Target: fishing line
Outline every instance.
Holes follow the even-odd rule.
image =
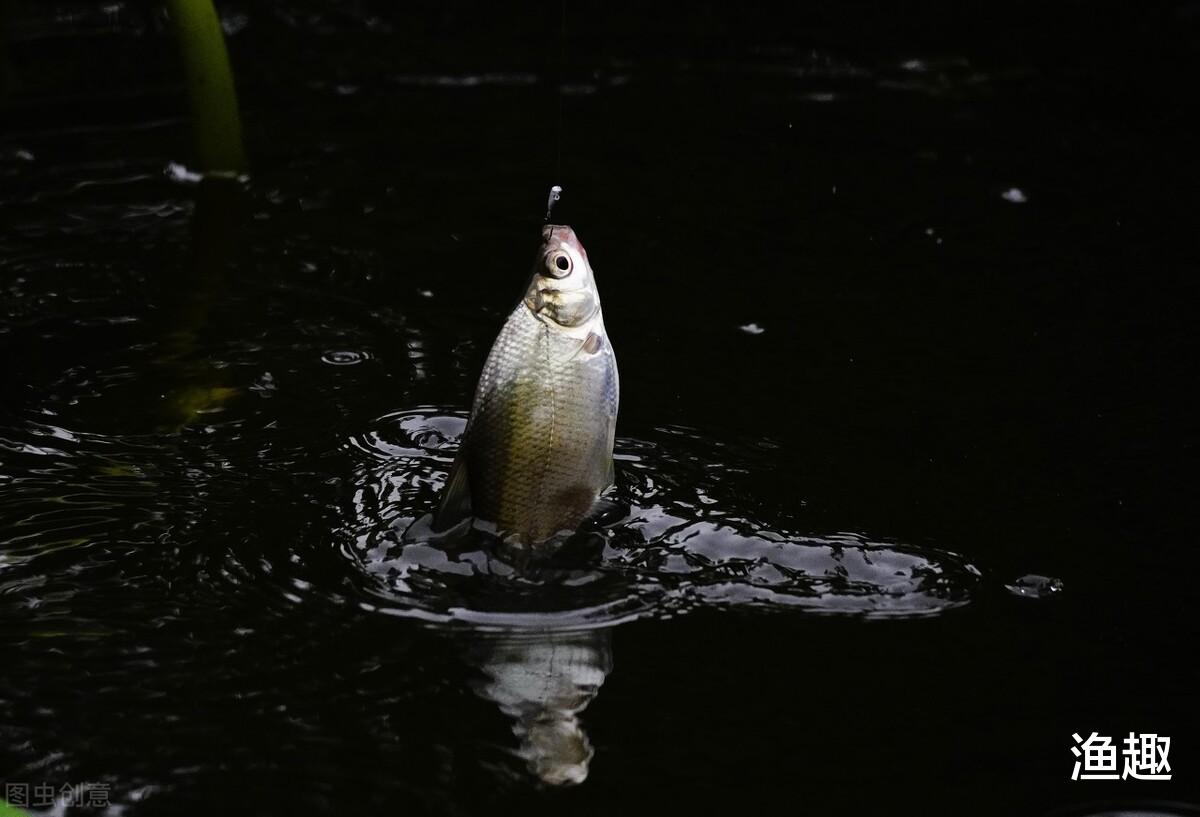
[[[567,0],[562,0],[561,7],[560,46],[557,94],[558,98],[557,143],[556,180],[561,180],[562,176],[563,133],[564,129],[564,93],[567,31]]]
[[[566,0],[561,1],[560,49],[558,69],[558,80],[556,90],[558,98],[558,105],[556,129],[556,162],[555,179],[561,180],[562,174],[562,166],[564,119],[564,93],[566,50],[567,22],[566,12],[567,8]],[[546,223],[550,223],[553,206],[561,197],[562,189],[561,185],[556,184],[551,187],[547,203],[545,218]]]

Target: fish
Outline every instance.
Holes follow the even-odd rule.
[[[613,450],[619,402],[619,377],[615,355],[606,332],[595,277],[585,250],[571,226],[546,224],[527,288],[493,343],[477,385],[470,415],[434,520],[434,530],[446,530],[472,517],[475,526],[496,534],[508,545],[533,554],[553,552],[595,512],[603,492],[614,484]]]

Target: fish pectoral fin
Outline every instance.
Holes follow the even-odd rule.
[[[604,340],[603,336],[594,332],[589,332],[586,338],[582,340],[579,347],[572,356],[572,359],[577,359],[585,355],[595,355],[602,351],[604,347]]]
[[[628,517],[630,510],[628,506],[614,499],[601,496],[594,504],[588,513],[587,520],[590,524],[599,527],[606,527]]]
[[[440,531],[457,524],[473,514],[467,459],[464,451],[460,449],[451,470],[433,525],[434,530]]]

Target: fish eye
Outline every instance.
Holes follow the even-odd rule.
[[[568,254],[561,251],[559,251],[547,256],[546,261],[546,266],[547,274],[555,278],[563,278],[571,272],[573,265],[572,260]]]

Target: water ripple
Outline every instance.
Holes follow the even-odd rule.
[[[342,552],[371,577],[369,609],[437,624],[493,629],[602,627],[641,617],[668,617],[702,607],[765,610],[799,609],[809,613],[871,617],[914,617],[934,615],[969,602],[981,576],[977,569],[954,552],[876,539],[850,532],[816,534],[757,518],[755,509],[739,503],[732,479],[754,469],[727,446],[717,446],[687,428],[656,428],[651,438],[618,440],[619,483],[612,496],[619,510],[580,535],[567,548],[599,557],[518,570],[496,554],[485,538],[447,546],[427,527],[466,420],[462,415],[425,407],[384,416],[346,445],[358,459],[347,521],[337,533]]]

